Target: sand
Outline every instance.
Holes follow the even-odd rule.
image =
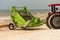
[[[38,28],[28,30],[24,30],[20,29],[10,30],[8,29],[8,25],[11,21],[9,16],[2,16],[4,17],[0,17],[0,40],[60,40],[60,35],[59,35],[60,33],[60,29],[56,30],[58,29],[50,29],[45,25],[47,24],[43,24],[43,25],[38,27]],[[47,13],[46,14],[42,14],[36,13],[38,14],[32,14],[36,17],[41,18],[41,20],[45,22],[46,21]],[[2,22],[2,20],[3,20],[3,21]]]

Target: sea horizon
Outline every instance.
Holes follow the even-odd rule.
[[[41,14],[51,11],[49,9],[29,9],[27,10],[31,13],[41,13],[39,14],[43,13]],[[9,9],[0,9],[0,15],[10,15],[10,13]]]

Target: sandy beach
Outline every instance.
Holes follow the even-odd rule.
[[[13,21],[11,21],[9,16],[0,16],[0,40],[60,40],[60,35],[59,35],[60,33],[60,29],[50,29],[45,25],[47,24],[42,24],[44,25],[37,27],[39,28],[28,30],[17,29],[15,30],[9,30],[8,28],[8,24],[12,22]],[[45,13],[41,14],[37,13],[38,14],[33,14],[34,16],[39,18],[43,21],[45,22],[46,21],[47,13],[43,14]]]

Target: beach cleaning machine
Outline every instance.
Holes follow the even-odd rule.
[[[9,29],[12,30],[16,28],[14,27],[18,27],[23,29],[35,27],[43,25],[43,22],[41,22],[40,18],[37,18],[32,15],[27,9],[26,7],[16,7],[14,6],[10,8],[10,13],[11,19],[13,23],[10,23],[9,25]]]

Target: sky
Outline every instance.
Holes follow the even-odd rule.
[[[48,9],[48,4],[55,3],[60,3],[60,0],[0,0],[0,9],[8,9],[12,7],[10,6],[17,6],[18,7],[27,6],[28,9]]]

